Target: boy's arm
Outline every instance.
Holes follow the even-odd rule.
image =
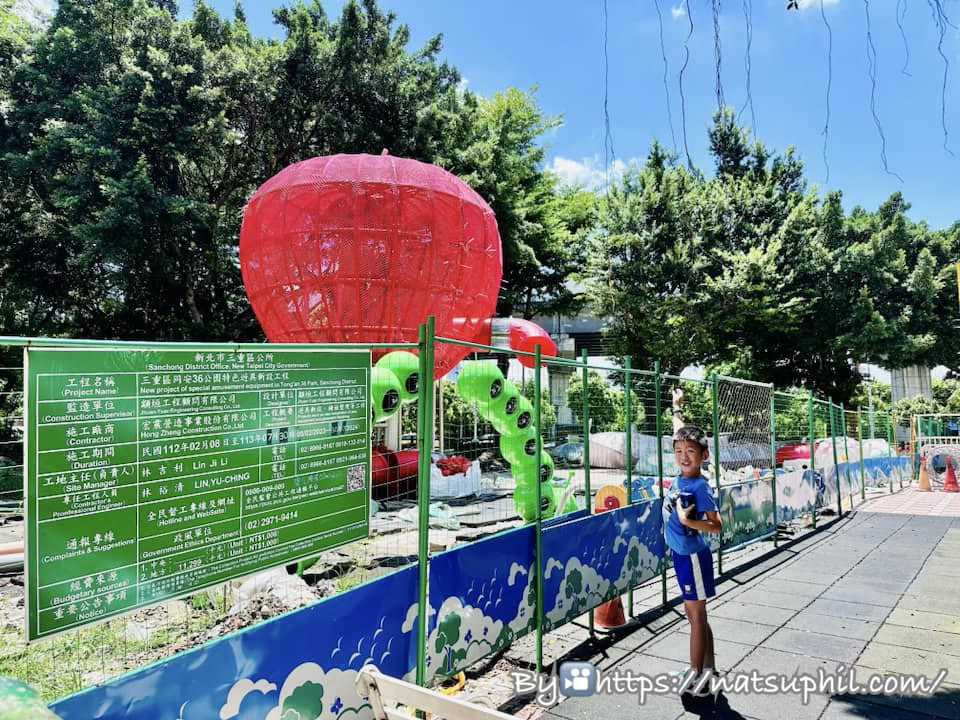
[[[682,410],[683,392],[680,387],[675,387],[672,392],[672,401],[671,414],[673,430],[674,433],[681,428],[684,424],[682,417]]]
[[[677,506],[678,518],[683,525],[702,532],[720,533],[722,530],[722,522],[718,511],[714,510],[706,511],[706,519],[695,519],[688,517],[694,506],[692,505],[686,508]]]

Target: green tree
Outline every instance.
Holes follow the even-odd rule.
[[[922,395],[918,395],[912,398],[904,398],[893,404],[892,411],[894,422],[898,425],[909,428],[912,417],[915,415],[931,414],[940,412],[942,408],[933,400]]]
[[[577,245],[569,242],[571,235],[578,232],[589,213],[585,197],[555,195],[556,179],[543,171],[544,149],[536,143],[542,134],[560,123],[559,118],[545,117],[536,103],[534,89],[524,92],[513,87],[486,99],[466,91],[462,111],[474,120],[469,124],[461,123],[454,128],[462,133],[456,143],[438,152],[437,161],[466,182],[488,201],[495,213],[503,247],[504,269],[497,309],[502,316],[518,315],[528,319],[539,313],[549,313],[573,308],[574,299],[565,283],[567,276],[579,266],[580,256]]]
[[[618,427],[618,407],[610,386],[596,370],[588,370],[587,381],[587,399],[592,432],[602,432],[619,429],[623,426]],[[575,373],[571,378],[566,391],[567,402],[578,422],[583,422],[583,382],[581,374]]]
[[[243,202],[259,184],[293,162],[321,154],[389,152],[441,164],[471,181],[496,209],[504,244],[505,278],[500,310],[528,315],[571,302],[564,275],[576,264],[576,244],[568,242],[581,220],[573,205],[555,200],[553,179],[541,169],[543,153],[536,140],[558,120],[543,118],[531,93],[508,90],[487,100],[462,89],[457,70],[439,61],[440,37],[432,37],[419,49],[408,50],[410,31],[371,0],[347,2],[334,22],[316,1],[275,10],[284,38],[270,41],[252,37],[239,4],[232,20],[224,19],[201,0],[188,20],[173,19],[169,3],[143,0],[62,1],[48,27],[27,50],[26,34],[6,30],[0,36],[0,61],[0,83],[0,227],[5,241],[0,244],[0,318],[10,332],[132,338],[255,339],[260,337],[237,270],[237,235]]]

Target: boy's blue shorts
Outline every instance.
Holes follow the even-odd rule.
[[[672,557],[678,583],[684,600],[705,600],[716,595],[714,581],[712,554],[708,546],[693,554],[683,554],[672,551]]]

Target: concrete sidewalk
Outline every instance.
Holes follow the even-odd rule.
[[[870,500],[840,519],[823,519],[822,527],[772,554],[748,552],[738,566],[726,572],[718,586],[718,596],[707,603],[715,640],[718,669],[732,677],[755,670],[762,674],[831,673],[840,665],[854,669],[858,683],[886,673],[923,675],[932,680],[942,668],[947,670],[945,681],[933,696],[849,694],[813,695],[805,706],[797,694],[746,694],[727,692],[716,699],[682,699],[675,694],[649,696],[642,705],[635,695],[603,695],[569,698],[543,712],[541,717],[569,720],[601,718],[744,718],[764,720],[863,718],[921,720],[936,718],[960,719],[960,517],[870,512]],[[572,628],[567,642],[546,649],[550,656],[590,660],[605,673],[631,673],[652,676],[686,667],[689,636],[681,608],[674,608],[636,626],[592,642],[581,628]],[[651,607],[660,601],[659,584],[648,596]],[[679,593],[671,576],[667,592],[672,599]],[[910,489],[898,493],[903,501],[913,500]],[[540,713],[523,712],[527,718]]]

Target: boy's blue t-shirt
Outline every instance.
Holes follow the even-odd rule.
[[[690,529],[682,525],[677,515],[677,509],[681,492],[694,494],[698,519],[703,519],[707,511],[718,509],[713,492],[704,476],[693,477],[677,476],[665,494],[663,505],[664,529],[666,544],[674,551],[683,554],[693,554],[709,546],[701,533],[687,534],[683,531]]]

